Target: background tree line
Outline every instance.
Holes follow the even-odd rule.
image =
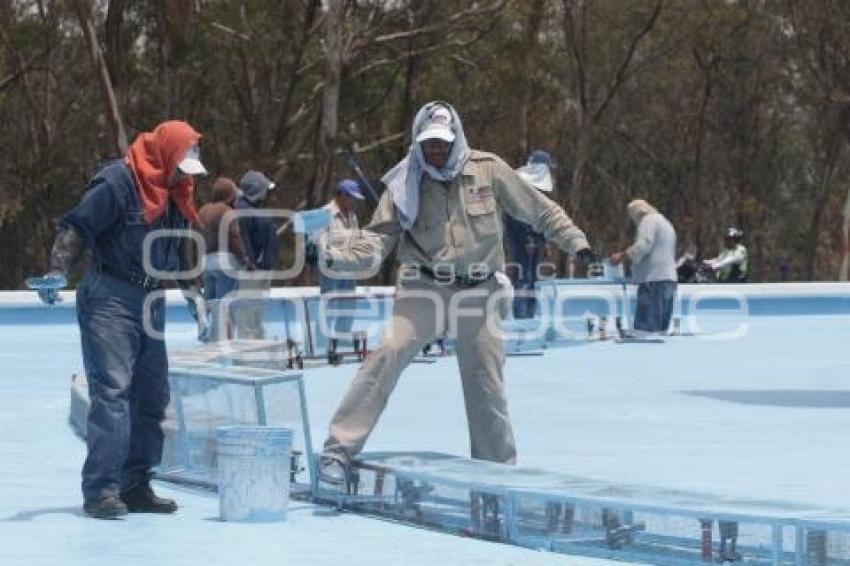
[[[213,175],[198,186],[203,201],[216,174],[237,178],[248,168],[262,169],[279,183],[270,206],[313,207],[327,199],[334,180],[351,174],[345,153],[354,151],[369,176],[378,178],[408,149],[411,118],[422,103],[440,98],[456,105],[472,147],[495,152],[517,167],[536,146],[548,149],[559,160],[554,197],[588,233],[599,251],[610,251],[630,241],[634,232],[623,210],[629,198],[642,197],[657,205],[676,225],[681,246],[707,256],[715,254],[727,225],[740,225],[747,234],[753,281],[777,280],[781,263],[787,263],[791,280],[836,279],[846,264],[850,121],[850,3],[837,0],[185,0],[0,0],[0,204],[1,288],[19,288],[25,276],[44,270],[57,217],[78,201],[89,177],[102,162],[122,154],[128,139],[168,118],[186,119],[203,134],[202,157]]]

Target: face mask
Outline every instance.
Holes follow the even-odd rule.
[[[530,163],[517,169],[517,172],[522,179],[539,190],[548,193],[553,191],[553,182],[550,169],[548,165],[544,163]]]

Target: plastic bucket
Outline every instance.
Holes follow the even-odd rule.
[[[217,428],[218,458],[218,485],[221,521],[261,522],[284,521],[288,507],[291,451],[293,430],[284,428],[253,426],[222,426]]]

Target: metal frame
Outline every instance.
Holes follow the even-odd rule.
[[[180,456],[186,467],[187,474],[191,476],[190,444],[186,422],[180,383],[182,379],[201,378],[228,384],[244,385],[252,388],[254,394],[258,424],[267,426],[267,416],[264,386],[283,383],[295,383],[298,393],[305,452],[311,491],[315,489],[314,456],[303,373],[299,371],[283,371],[245,366],[235,366],[224,368],[215,365],[186,367],[176,366],[169,369],[169,380],[177,395],[173,395],[178,428],[177,433]],[[167,473],[166,476],[174,476],[174,473]]]
[[[850,516],[836,516],[818,507],[769,501],[741,500],[729,502],[708,494],[623,485],[433,453],[367,453],[352,463],[353,474],[374,473],[374,494],[365,494],[354,488],[351,493],[318,489],[314,494],[317,500],[335,504],[340,508],[437,529],[532,548],[590,556],[647,561],[658,564],[698,564],[714,560],[720,547],[708,535],[706,548],[705,528],[712,529],[715,521],[742,525],[746,528],[767,528],[765,543],[754,546],[750,543],[737,546],[745,563],[783,565],[850,564],[850,548],[839,558],[818,557],[810,562],[807,556],[809,533],[841,533],[850,538]],[[619,519],[614,528],[609,528],[606,520],[592,527],[597,534],[589,534],[581,528],[571,537],[567,531],[528,532],[528,502],[537,502],[536,508],[547,510],[550,504],[562,511],[580,509],[587,511],[611,512]],[[498,530],[476,529],[474,501],[466,507],[462,496],[453,499],[431,492],[435,488],[453,489],[497,500]],[[683,519],[682,532],[664,533],[656,527],[635,522],[642,514]],[[398,486],[405,482],[418,483],[415,504],[427,512],[411,513],[399,495]],[[795,549],[785,550],[785,529],[794,529]],[[389,478],[397,486],[396,497],[384,495],[384,481]],[[467,529],[461,525],[458,513],[466,513]],[[441,522],[438,509],[445,509]],[[520,510],[524,502],[526,511],[524,517]],[[527,488],[523,483],[538,485]]]

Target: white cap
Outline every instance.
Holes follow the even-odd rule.
[[[451,113],[445,107],[439,106],[428,119],[416,139],[417,144],[427,139],[439,139],[450,143],[455,140],[455,135],[451,128],[452,118]]]
[[[178,167],[184,174],[191,175],[206,175],[207,171],[201,162],[199,148],[197,144],[193,144],[186,153],[178,165]]]

